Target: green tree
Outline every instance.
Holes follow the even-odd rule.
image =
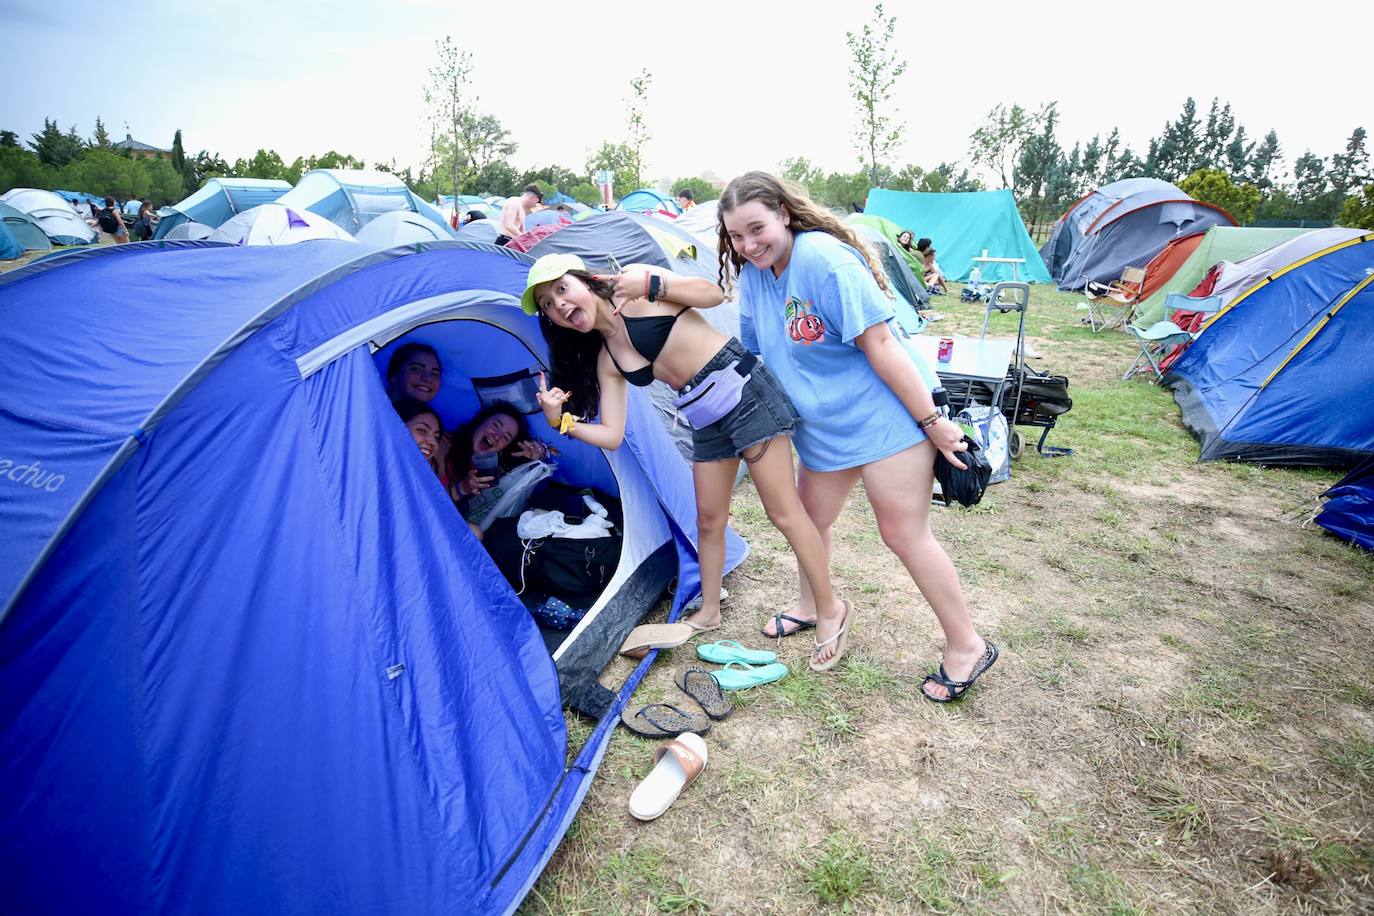
[[[536,182],[544,182],[554,189],[562,191],[572,187],[583,179],[571,170],[557,165],[551,165],[523,172],[516,181],[522,186]]]
[[[1145,164],[1145,175],[1174,182],[1194,171],[1200,164],[1201,137],[1195,102],[1192,97],[1188,97],[1178,118],[1166,125],[1161,136],[1151,140]]]
[[[568,188],[567,193],[580,203],[589,206],[598,206],[601,202],[600,192],[595,184],[585,181],[581,181]]]
[[[276,150],[267,150],[259,148],[251,160],[237,159],[234,164],[232,172],[235,177],[265,179],[282,179],[286,173],[287,167]]]
[[[694,196],[694,200],[699,203],[719,198],[721,191],[714,185],[698,177],[685,177],[674,181],[671,186],[671,193],[674,197],[684,189],[690,189]]]
[[[7,130],[0,130],[0,148],[11,148],[19,146],[18,135],[16,132]]]
[[[1337,217],[1337,224],[1345,227],[1370,230],[1374,230],[1374,184],[1366,184],[1359,193],[1353,194],[1346,199]]]
[[[879,166],[889,158],[900,143],[901,131],[888,114],[894,87],[907,68],[907,62],[898,58],[894,45],[896,16],[886,16],[883,5],[880,1],[874,5],[872,22],[864,24],[860,33],[846,32],[846,41],[850,56],[849,73],[849,91],[858,108],[859,122],[853,141],[868,174],[871,187],[880,185]],[[891,106],[890,114],[897,115],[897,107]]]
[[[155,202],[159,206],[175,203],[184,197],[184,178],[169,161],[157,158],[139,160],[135,165],[145,173],[148,180],[148,186],[144,194],[139,196],[140,200]]]
[[[93,149],[79,159],[68,164],[60,173],[59,177],[64,186],[100,195],[109,195],[122,200],[143,198],[147,193],[151,183],[147,174],[133,161],[124,156],[114,152]]]
[[[472,88],[473,69],[470,52],[458,49],[449,35],[435,43],[439,63],[430,69],[430,84],[424,91],[431,135],[430,159],[426,166],[435,176],[442,193],[462,193],[484,169],[513,155],[519,146],[509,139],[509,133],[494,116],[481,114],[477,107],[480,100]]]
[[[1353,189],[1374,178],[1370,173],[1370,157],[1366,147],[1366,130],[1362,127],[1356,127],[1347,141],[1344,153],[1332,155],[1330,166],[1327,173],[1332,189],[1339,195],[1343,197]]]
[[[823,172],[804,157],[795,157],[784,160],[780,165],[779,172],[780,177],[801,187],[814,199],[819,199],[825,177]]]
[[[187,192],[192,193],[197,190],[210,178],[234,175],[233,167],[216,153],[212,154],[205,150],[201,150],[191,159],[187,159]]]
[[[1249,164],[1249,181],[1263,192],[1272,186],[1276,177],[1275,170],[1279,163],[1282,152],[1276,132],[1271,129],[1254,148]]]
[[[95,123],[93,134],[89,143],[89,148],[105,151],[109,151],[113,149],[113,145],[111,141],[107,130],[101,118],[97,115]]]
[[[651,137],[647,121],[647,94],[653,78],[646,66],[639,74],[630,80],[631,96],[625,100],[627,115],[627,140],[625,144],[631,155],[629,167],[632,179],[632,187],[622,188],[622,194],[637,189],[644,185],[644,151]]]
[[[1236,131],[1226,150],[1225,161],[1225,168],[1229,173],[1233,181],[1244,181],[1248,173],[1249,164],[1252,159],[1256,143],[1252,141],[1247,142],[1245,129],[1243,125],[1237,127]]]
[[[1216,205],[1228,211],[1243,225],[1253,222],[1257,214],[1261,196],[1259,190],[1250,184],[1234,184],[1227,173],[1221,169],[1205,168],[1197,170],[1180,181],[1179,188],[1195,199]]]
[[[31,136],[30,144],[41,162],[58,169],[62,168],[80,157],[84,149],[84,145],[73,126],[65,135],[60,129],[55,121],[45,118],[43,130]]]
[[[1300,204],[1312,204],[1327,194],[1329,186],[1322,159],[1308,150],[1295,161],[1293,173],[1295,181],[1294,196]]]
[[[197,186],[191,165],[185,154],[181,130],[177,129],[174,134],[171,164],[174,170],[182,177],[183,189],[183,194],[188,195],[196,190]]]
[[[1066,161],[1063,151],[1055,136],[1055,130],[1058,118],[1057,103],[1051,101],[1044,109],[1039,132],[1027,139],[1022,148],[1020,157],[1014,166],[1012,190],[1033,235],[1038,224],[1051,209],[1057,216],[1059,200],[1047,201],[1043,193],[1048,179],[1058,194],[1065,184]]]
[[[1218,169],[1227,169],[1227,150],[1236,129],[1236,123],[1228,102],[1222,108],[1218,108],[1219,98],[1213,97],[1207,120],[1201,136],[1201,145],[1197,152],[1199,162],[1195,163],[1195,169],[1203,167]]]
[[[1047,107],[1042,109],[1039,117],[1018,105],[1007,106],[999,103],[988,114],[984,124],[976,129],[970,136],[970,161],[976,167],[986,168],[1000,180],[1002,188],[1012,188],[1014,170],[1027,141],[1038,132]]]
[[[469,177],[457,193],[487,196],[498,196],[508,197],[514,195],[523,185],[519,184],[517,173],[505,160],[497,160],[487,164],[480,170]]]
[[[628,144],[603,141],[602,146],[587,159],[586,168],[589,182],[595,184],[597,172],[604,169],[612,172],[612,186],[613,194],[622,196],[638,188],[638,175],[635,164],[635,154]]]
[[[41,161],[35,153],[16,145],[10,146],[0,146],[0,189],[8,189],[26,187],[44,189],[58,186],[57,171]]]

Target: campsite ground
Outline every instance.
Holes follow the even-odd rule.
[[[638,823],[626,812],[627,795],[650,768],[654,744],[619,730],[571,832],[523,907],[524,913],[763,912],[1312,912],[1374,910],[1374,558],[1304,523],[1333,473],[1198,462],[1168,391],[1119,377],[1136,348],[1119,333],[1092,334],[1078,323],[1077,297],[1036,287],[1029,330],[1044,367],[1070,376],[1074,406],[1048,441],[1075,448],[1073,458],[1026,456],[974,511],[934,510],[934,528],[955,560],[979,626],[1004,649],[1001,661],[961,705],[937,706],[918,697],[921,677],[939,661],[940,633],[920,594],[881,543],[862,492],[857,490],[836,526],[834,575],[856,606],[856,628],[847,661],[827,676],[808,672],[805,636],[776,646],[793,671],[787,680],[737,697],[736,713],[709,734],[710,763],[702,778],[658,822]],[[796,594],[795,564],[750,486],[738,490],[732,522],[752,545],[752,556],[729,579],[723,637],[765,647],[757,627]],[[633,702],[682,701],[672,675],[696,661],[689,646],[661,654]],[[983,313],[948,296],[936,303],[951,317],[933,329],[976,333]],[[602,680],[618,686],[633,668],[617,660]],[[579,746],[590,725],[572,715],[569,741]],[[1015,330],[1009,315],[993,326]]]

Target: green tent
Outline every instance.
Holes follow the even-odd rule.
[[[1201,282],[1210,268],[1221,261],[1239,261],[1312,230],[1299,228],[1268,228],[1213,226],[1205,234],[1189,256],[1162,285],[1156,288],[1136,307],[1133,322],[1144,327],[1165,319],[1165,300],[1169,293],[1176,292],[1189,293]],[[1155,269],[1159,262],[1168,258],[1166,248],[1147,269]],[[1147,274],[1146,287],[1148,291],[1152,285]]]
[[[899,191],[876,188],[869,191],[865,208],[865,215],[884,217],[903,228],[912,230],[916,237],[930,237],[937,252],[936,259],[948,280],[968,280],[976,256],[1022,259],[1016,270],[1017,279],[1034,283],[1049,282],[1050,276],[1043,259],[1030,239],[1010,190],[940,193]],[[980,270],[983,283],[1011,278],[1011,267],[1005,264],[988,264]]]
[[[909,252],[900,245],[897,237],[905,230],[887,218],[868,213],[857,213],[846,216],[846,221],[868,226],[889,240],[893,245],[905,258],[913,276],[922,289],[925,289],[924,275],[925,271],[924,259],[913,250]]]

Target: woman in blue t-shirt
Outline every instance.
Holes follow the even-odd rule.
[[[823,543],[797,494],[790,447],[769,447],[793,432],[797,416],[773,377],[739,341],[714,329],[696,309],[718,306],[724,299],[721,289],[707,278],[682,276],[650,265],[631,265],[615,276],[592,275],[575,254],[544,255],[531,267],[521,305],[527,313],[538,314],[541,330],[549,345],[552,388],[541,373],[538,399],[548,422],[565,435],[604,449],[618,449],[624,438],[629,385],[647,386],[659,380],[680,392],[675,406],[692,428],[694,482],[697,508],[698,552],[703,602],[701,609],[683,621],[703,632],[720,626],[720,593],[730,501],[740,459],[746,461],[768,516],[793,547],[803,579],[815,588],[824,619],[840,626],[848,605],[834,598]],[[817,671],[832,667],[842,650],[836,639],[818,648],[810,663]]]
[[[718,231],[722,284],[731,266],[739,273],[742,341],[749,350],[762,355],[803,418],[793,442],[801,459],[800,489],[803,502],[829,548],[830,531],[855,483],[862,479],[885,543],[901,560],[940,621],[947,643],[943,665],[922,684],[926,697],[939,703],[957,699],[997,660],[998,649],[974,630],[955,567],[931,533],[928,517],[936,449],[962,468],[956,453],[965,449],[962,430],[936,410],[930,390],[938,382],[891,331],[888,323],[894,316],[882,270],[857,236],[832,215],[768,173],[750,172],[731,181],[720,199]],[[776,616],[764,630],[766,636],[789,635],[817,618],[805,581],[796,614]]]

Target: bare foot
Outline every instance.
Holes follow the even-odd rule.
[[[948,680],[957,683],[967,681],[975,667],[987,651],[987,643],[979,636],[975,647],[963,651],[947,649],[943,663],[944,670]],[[933,681],[927,681],[922,688],[927,695],[935,699],[944,700],[950,698],[950,691],[944,686]]]
[[[816,618],[814,610],[808,615],[803,612],[799,605],[769,619],[762,629],[762,634],[769,638],[776,638],[789,636],[804,628],[806,622],[815,624]],[[777,632],[778,616],[783,616],[781,634]],[[797,623],[802,620],[804,623]]]
[[[841,629],[849,624],[849,602],[837,599],[830,615],[818,617],[814,643],[819,647],[813,651],[813,660],[815,664],[823,664],[831,659],[838,650],[840,641],[837,636]]]
[[[722,619],[719,606],[714,611],[709,613],[704,608],[689,616],[680,618],[680,621],[691,625],[699,630],[709,630],[719,628]]]

